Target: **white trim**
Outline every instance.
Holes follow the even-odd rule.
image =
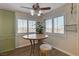
[[[27,46],[30,46],[32,44],[26,44],[28,45],[25,44],[23,45],[17,46],[14,48],[19,48]],[[34,43],[37,44],[37,43],[38,42]]]
[[[27,46],[30,46],[28,45],[20,45],[22,46],[17,46],[14,48],[19,48]]]
[[[12,49],[8,49],[0,51],[0,53],[2,53],[10,51],[16,49],[14,48],[10,48]]]
[[[52,47],[58,50],[71,56],[76,56],[66,51],[61,49],[54,46]]]

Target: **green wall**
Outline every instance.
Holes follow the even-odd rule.
[[[13,50],[15,47],[15,13],[11,11],[4,10],[0,10],[0,52],[5,52],[6,51]]]

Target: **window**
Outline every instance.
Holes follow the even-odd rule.
[[[63,35],[64,31],[64,16],[62,16],[54,18],[54,33],[62,33]]]
[[[36,21],[28,21],[29,27],[29,32],[36,32]]]
[[[45,21],[45,26],[46,24],[45,28],[46,26],[46,32],[47,32],[51,33],[52,31],[52,19],[49,19]]]
[[[36,32],[36,21],[28,21],[23,19],[18,19],[17,23],[18,22],[18,31],[17,31],[18,33],[27,33],[27,28],[28,28],[28,32]],[[27,22],[29,23],[27,24]],[[28,26],[27,26],[28,25]]]
[[[18,33],[27,33],[27,20],[22,19],[18,19]]]

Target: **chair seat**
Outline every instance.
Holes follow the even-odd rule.
[[[52,46],[49,44],[45,43],[45,44],[40,45],[40,50],[45,50],[43,51],[48,50],[52,50]]]

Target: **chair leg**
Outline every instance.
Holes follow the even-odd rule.
[[[48,51],[40,51],[40,56],[47,56],[48,55]]]

